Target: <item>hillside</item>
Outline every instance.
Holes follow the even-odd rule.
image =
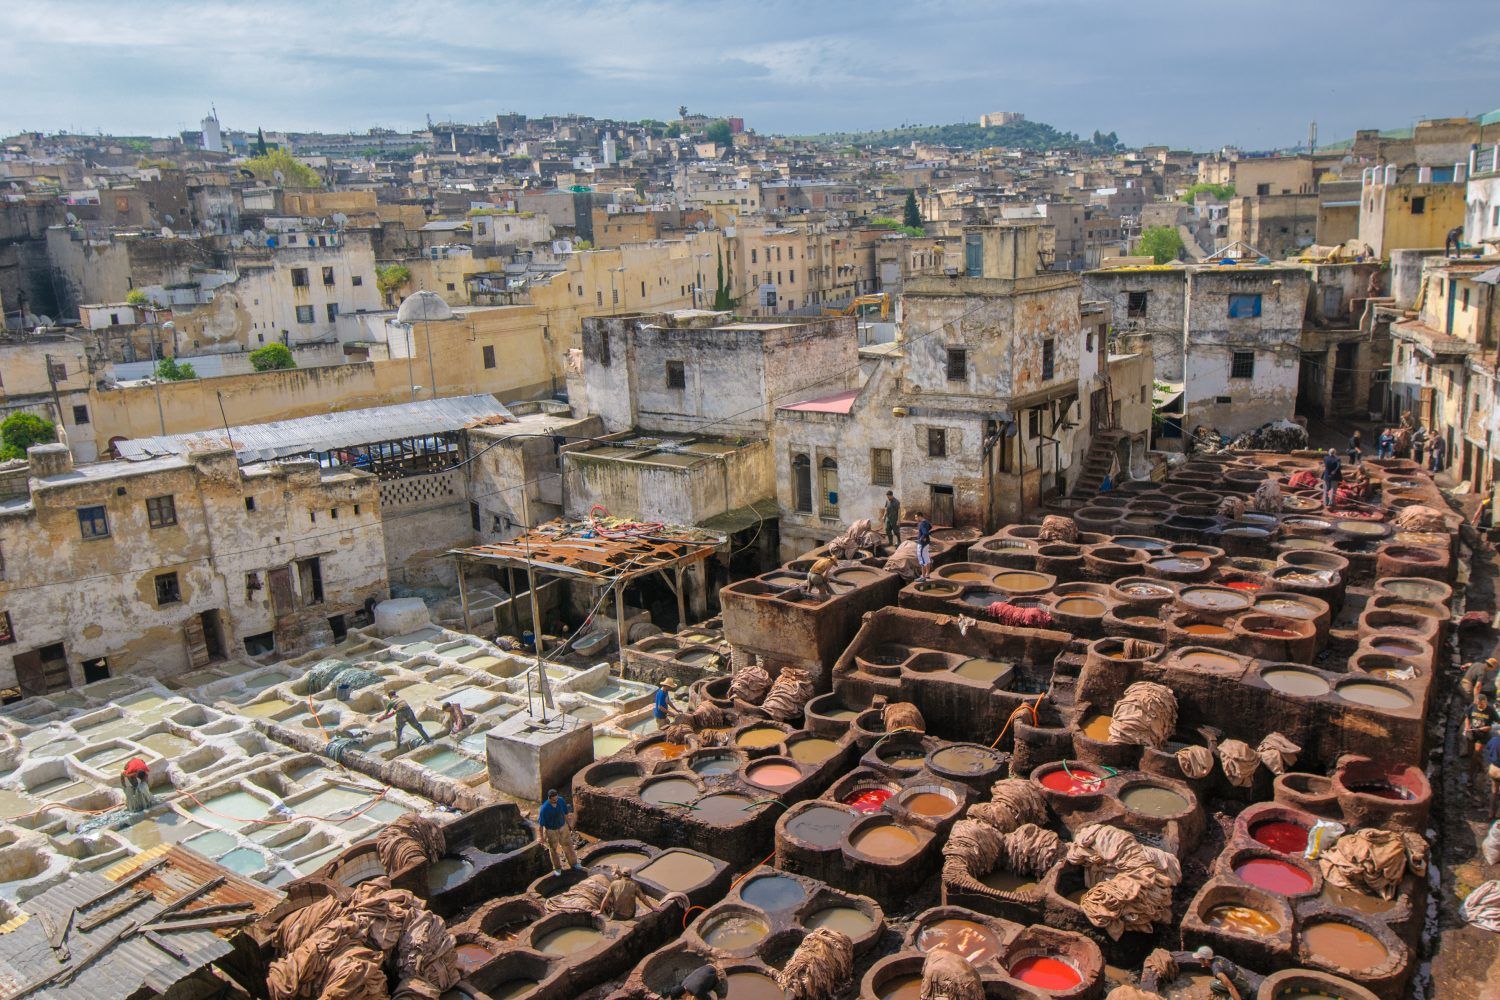
[[[1020,121],[992,127],[982,127],[975,123],[960,123],[936,126],[920,126],[879,131],[831,133],[807,137],[815,140],[864,148],[890,148],[917,142],[968,149],[1004,147],[1037,151],[1067,147],[1091,147],[1106,151],[1118,147],[1113,133],[1101,134],[1096,132],[1093,139],[1086,140],[1074,133],[1061,131],[1046,123],[1030,121]]]

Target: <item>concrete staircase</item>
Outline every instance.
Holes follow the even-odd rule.
[[[1083,461],[1082,467],[1072,486],[1071,495],[1081,497],[1096,495],[1104,478],[1108,473],[1118,454],[1118,441],[1126,435],[1118,429],[1107,429],[1095,433]]]

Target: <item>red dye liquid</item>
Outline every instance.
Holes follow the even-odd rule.
[[[885,803],[894,794],[891,790],[883,788],[874,788],[860,791],[845,797],[842,801],[862,813],[873,813],[880,810]]]
[[[1309,831],[1302,826],[1292,822],[1280,820],[1271,820],[1256,824],[1250,828],[1251,837],[1258,842],[1276,851],[1287,854],[1301,853],[1305,851],[1308,845]]]
[[[1015,963],[1009,970],[1012,977],[1031,986],[1047,990],[1060,991],[1074,988],[1082,983],[1082,974],[1071,965],[1058,959],[1044,956],[1028,956]]]
[[[1044,773],[1039,780],[1048,789],[1067,795],[1075,795],[1097,792],[1102,782],[1103,775],[1083,767],[1070,765],[1068,770],[1058,769]]]
[[[1269,858],[1256,858],[1245,862],[1235,869],[1235,873],[1246,882],[1259,888],[1282,895],[1296,895],[1310,890],[1314,881],[1307,872],[1288,862]]]
[[[1260,585],[1250,581],[1229,581],[1222,584],[1228,588],[1241,591],[1258,591],[1262,589]]]

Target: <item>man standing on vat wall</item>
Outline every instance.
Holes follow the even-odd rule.
[[[575,819],[568,801],[560,796],[556,788],[547,789],[546,798],[538,810],[538,823],[542,831],[542,838],[554,866],[554,875],[561,875],[564,858],[573,869],[582,871],[583,867],[579,864],[573,845]]]

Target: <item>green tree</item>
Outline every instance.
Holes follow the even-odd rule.
[[[394,294],[411,281],[412,277],[410,270],[406,266],[399,264],[393,264],[376,268],[376,279],[378,288],[388,304],[392,301]]]
[[[256,156],[266,156],[269,150],[264,136],[263,129],[258,126],[257,133],[257,140],[255,146],[255,150]]]
[[[189,363],[180,363],[171,357],[164,357],[159,362],[155,370],[156,376],[165,381],[178,381],[194,379],[198,377],[193,365]]]
[[[1199,182],[1191,185],[1184,191],[1181,200],[1189,205],[1194,204],[1197,195],[1201,192],[1206,192],[1212,195],[1217,201],[1227,201],[1235,195],[1235,188],[1232,183],[1216,184],[1205,182]]]
[[[1137,255],[1150,255],[1157,264],[1164,264],[1180,258],[1185,248],[1182,238],[1174,227],[1164,226],[1151,226],[1143,230],[1136,249]]]
[[[278,171],[282,177],[281,186],[296,188],[307,188],[321,186],[321,178],[313,169],[294,157],[285,149],[274,149],[245,161],[245,167],[260,180],[274,180]]]
[[[908,193],[903,211],[903,226],[921,229],[924,223],[914,190]]]
[[[728,148],[733,148],[733,134],[732,129],[728,122],[722,119],[713,122],[705,128],[705,137],[718,145]]]
[[[259,372],[276,370],[295,369],[297,365],[292,353],[285,345],[278,343],[270,343],[250,353],[249,359],[254,369]]]
[[[144,306],[148,304],[148,298],[144,292],[138,288],[133,288],[128,291],[125,297],[126,304],[133,306]]]
[[[55,442],[57,437],[55,424],[33,413],[18,411],[10,414],[0,425],[0,460],[24,459],[28,448],[34,445]]]

